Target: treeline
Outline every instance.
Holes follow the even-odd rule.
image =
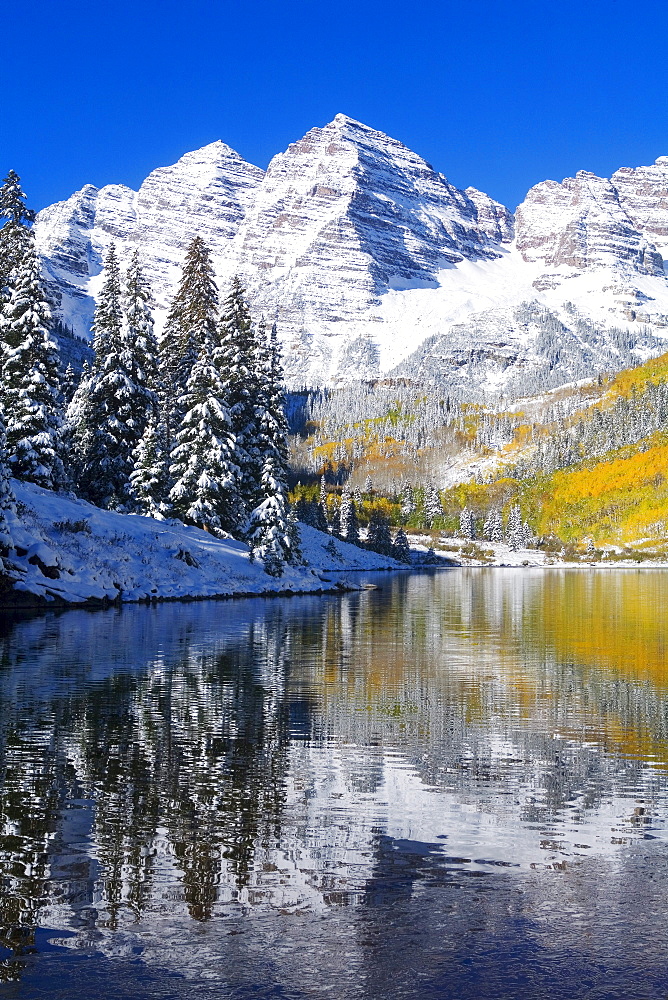
[[[241,283],[235,278],[221,303],[207,247],[198,236],[191,242],[160,344],[154,332],[151,293],[136,252],[122,274],[113,245],[107,255],[93,323],[94,358],[78,377],[71,367],[63,371],[30,224],[33,219],[16,175],[12,170],[0,190],[0,215],[5,221],[0,233],[0,339],[2,350],[0,377],[0,509],[6,511],[13,503],[8,475],[54,490],[71,489],[98,506],[123,512],[176,517],[212,532],[224,532],[249,543],[252,555],[274,576],[300,558],[298,533],[287,500],[287,427],[284,411],[283,377],[276,332],[252,321]],[[0,543],[6,553],[10,545],[5,516],[0,523]]]
[[[650,382],[638,391],[634,389],[628,397],[620,396],[607,406],[595,405],[575,417],[557,419],[550,427],[535,435],[533,450],[514,465],[512,475],[519,480],[545,474],[580,463],[585,460],[597,458],[622,447],[637,443],[657,431],[664,431],[668,425],[668,385],[664,382]]]

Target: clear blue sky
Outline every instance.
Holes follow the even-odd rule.
[[[548,177],[559,179],[583,168],[607,176],[619,166],[649,163],[668,152],[668,3],[649,0],[634,6],[627,0],[561,0],[481,0],[398,3],[394,0],[341,0],[332,4],[315,0],[34,0],[5,7],[0,80],[4,97],[0,123],[0,169],[3,177],[11,166],[21,175],[31,206],[38,208],[67,196],[85,183],[121,182],[136,187],[153,168],[174,162],[181,154],[220,137],[259,167],[314,125],[323,125],[341,111],[402,140],[460,187],[472,184],[514,208],[532,184]]]

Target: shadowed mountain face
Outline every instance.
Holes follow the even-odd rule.
[[[122,260],[139,247],[152,283],[160,316],[165,314],[189,240],[197,233],[209,244],[221,283],[238,272],[245,282],[255,312],[277,322],[285,347],[286,370],[292,384],[336,382],[381,375],[405,360],[430,336],[447,337],[452,326],[484,312],[533,301],[556,310],[573,301],[589,319],[663,329],[668,309],[662,254],[668,235],[668,159],[662,156],[652,167],[620,168],[609,181],[583,171],[561,183],[546,181],[533,187],[514,219],[508,209],[473,188],[458,190],[419,156],[394,139],[340,114],[326,126],[313,129],[273,159],[265,173],[219,141],[185,155],[175,165],[154,170],[136,192],[117,184],[98,189],[88,185],[67,200],[39,212],[36,231],[49,290],[58,314],[82,336],[88,335],[103,257],[111,241],[118,245]],[[532,343],[526,342],[510,376],[532,366]],[[479,346],[474,323],[465,343],[474,352]],[[448,374],[451,364],[435,365],[432,374]]]

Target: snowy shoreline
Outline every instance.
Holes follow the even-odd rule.
[[[657,559],[636,559],[635,557],[622,560],[608,557],[603,559],[575,561],[562,560],[557,553],[530,548],[512,550],[506,542],[494,542],[483,540],[474,542],[475,549],[486,551],[488,555],[483,559],[473,554],[469,556],[461,551],[470,543],[457,537],[443,535],[440,540],[440,547],[436,548],[436,552],[439,556],[451,559],[453,568],[556,569],[604,569],[608,570],[627,569],[668,569],[668,564]],[[426,553],[433,543],[431,539],[419,533],[408,534],[409,543],[413,552]],[[615,551],[615,547],[608,547],[611,553]]]
[[[286,567],[282,577],[270,577],[259,562],[250,562],[248,545],[229,538],[222,539],[178,521],[159,521],[152,518],[103,510],[72,496],[50,492],[34,485],[13,480],[12,486],[16,500],[16,514],[8,513],[13,548],[6,560],[9,572],[0,600],[2,610],[61,606],[96,607],[115,603],[181,601],[336,592],[359,589],[358,585],[339,576],[368,571],[393,571],[409,568],[386,556],[348,544],[302,524],[300,528],[305,566]],[[328,578],[332,573],[340,577],[336,582]]]

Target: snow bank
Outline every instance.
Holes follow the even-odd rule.
[[[320,591],[344,585],[356,586],[340,572],[402,568],[395,560],[340,542],[306,525],[300,525],[305,566],[288,567],[280,579],[268,576],[260,564],[250,562],[248,546],[231,539],[221,539],[177,521],[161,521],[138,515],[128,515],[102,510],[80,499],[57,494],[33,485],[11,481],[17,501],[17,515],[10,520],[14,549],[9,558],[13,590],[9,601],[32,597],[76,603],[119,599],[129,601]]]

